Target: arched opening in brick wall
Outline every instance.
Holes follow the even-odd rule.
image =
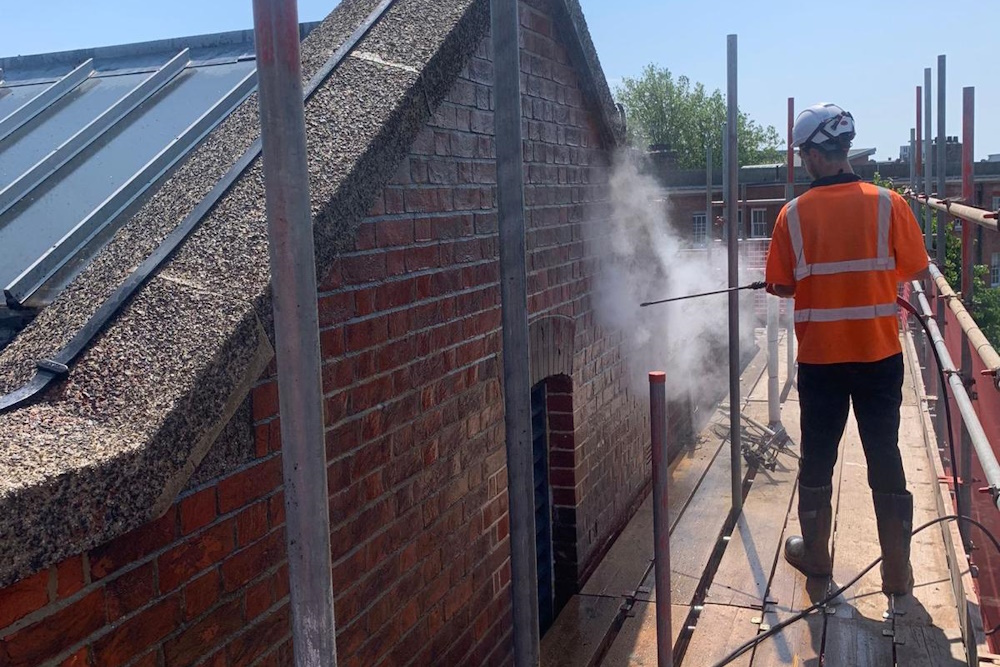
[[[531,393],[534,473],[536,545],[540,629],[544,634],[570,597],[577,592],[578,581],[575,476],[575,444],[571,377],[557,374],[535,384]]]
[[[573,364],[575,333],[575,320],[564,316],[547,316],[534,320],[529,327],[531,381],[532,385],[532,430],[535,459],[536,549],[538,556],[540,622],[543,633],[579,587],[576,474],[577,459],[573,399]]]

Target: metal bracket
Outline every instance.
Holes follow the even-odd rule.
[[[59,377],[68,375],[69,371],[68,365],[61,363],[47,358],[38,360],[36,364],[39,369],[50,372]]]
[[[884,622],[890,626],[882,628],[882,635],[886,637],[891,637],[894,645],[901,645],[905,644],[905,640],[900,638],[897,633],[896,620],[898,617],[906,615],[906,611],[901,611],[896,609],[894,594],[889,594],[889,609],[882,614]]]

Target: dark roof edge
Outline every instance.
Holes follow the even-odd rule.
[[[624,119],[615,102],[602,67],[579,0],[553,0],[553,4],[562,15],[566,43],[574,49],[573,57],[582,65],[587,75],[581,82],[584,91],[594,104],[598,117],[602,122],[605,137],[614,146],[624,145],[626,133]]]
[[[175,53],[185,48],[196,49],[245,44],[254,45],[254,29],[247,29],[215,33],[208,33],[192,36],[72,50],[40,54],[34,54],[0,57],[0,69],[15,73],[19,70],[29,70],[60,65],[77,65],[89,59],[112,59],[130,56]],[[300,39],[304,39],[321,21],[300,23]]]

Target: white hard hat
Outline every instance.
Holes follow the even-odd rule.
[[[830,144],[848,145],[855,135],[855,124],[852,115],[835,104],[827,103],[819,103],[804,110],[797,116],[792,133],[793,147],[800,147],[804,144],[811,143],[819,145]]]

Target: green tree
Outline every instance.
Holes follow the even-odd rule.
[[[630,144],[643,148],[655,144],[666,144],[677,153],[679,167],[686,169],[698,169],[705,167],[706,134],[712,145],[714,169],[722,169],[722,124],[726,121],[727,111],[724,97],[718,89],[709,94],[701,83],[692,83],[686,75],[675,78],[668,69],[650,63],[639,78],[625,78],[616,91],[617,98],[625,107],[628,120]],[[761,126],[741,111],[738,117],[739,164],[744,165],[781,161],[780,138],[773,126]]]

